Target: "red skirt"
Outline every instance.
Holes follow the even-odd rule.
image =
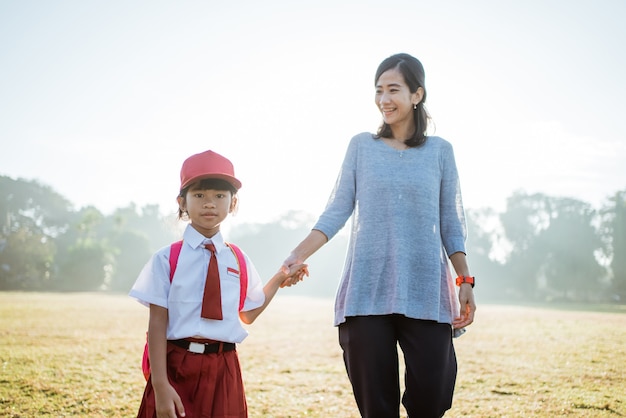
[[[220,353],[200,354],[192,353],[185,349],[168,342],[167,349],[167,361],[168,375],[170,382],[182,400],[187,418],[247,418],[247,407],[241,371],[238,356],[236,350]],[[148,379],[137,418],[156,418],[156,412],[154,391],[150,379]]]

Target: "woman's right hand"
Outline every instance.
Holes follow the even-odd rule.
[[[298,264],[303,264],[306,259],[313,254],[327,242],[328,238],[321,231],[313,229],[309,234],[291,253],[283,263],[281,270],[288,275],[291,267]],[[281,287],[290,287],[303,279],[304,272],[299,275],[284,281]],[[308,276],[308,269],[305,274]]]
[[[155,399],[157,418],[170,418],[185,417],[184,407],[180,397],[172,385],[168,382],[164,387],[158,390],[155,387]]]
[[[303,264],[304,260],[300,258],[294,253],[292,252],[283,263],[281,267],[281,271],[287,275],[290,275],[291,268],[294,266]],[[293,286],[303,279],[304,275],[308,276],[308,268],[303,268],[296,274],[288,278],[281,284],[280,288]]]

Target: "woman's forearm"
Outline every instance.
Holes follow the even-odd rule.
[[[322,247],[322,246],[328,242],[328,239],[326,235],[320,231],[313,229],[309,234],[292,252],[291,254],[294,259],[296,263],[302,263],[309,257]]]

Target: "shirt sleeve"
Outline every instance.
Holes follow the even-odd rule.
[[[440,200],[440,213],[441,231],[443,244],[448,256],[457,252],[466,252],[465,243],[467,234],[464,210],[462,200],[459,176],[455,161],[452,145],[446,142],[441,155],[442,173]]]
[[[348,148],[333,190],[330,196],[324,211],[313,228],[320,231],[326,235],[329,240],[336,235],[353,213],[356,199],[356,178],[358,147],[358,136],[352,138]]]
[[[169,272],[169,246],[153,255],[143,268],[129,293],[130,296],[136,299],[145,306],[152,304],[166,308],[168,307],[168,296],[170,287]]]
[[[244,253],[247,266],[248,280],[247,292],[242,311],[249,311],[262,306],[265,301],[265,294],[263,290],[263,282],[256,268],[248,256]]]

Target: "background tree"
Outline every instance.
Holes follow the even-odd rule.
[[[68,201],[49,187],[35,181],[15,180],[5,176],[0,176],[0,289],[46,289],[54,272],[54,260],[56,249],[54,240],[68,228],[71,205]]]
[[[473,275],[477,276],[477,280],[480,284],[476,291],[482,301],[491,300],[489,301],[501,300],[506,292],[505,269],[503,265],[503,260],[507,249],[502,247],[503,243],[503,233],[498,214],[493,209],[487,208],[466,211],[466,219],[468,232],[468,237],[466,245],[471,271]]]
[[[142,268],[155,251],[180,239],[183,224],[178,222],[173,216],[163,217],[160,213],[158,205],[147,205],[140,209],[132,204],[126,207],[116,210],[105,222],[106,229],[101,233],[108,237],[108,241],[115,252],[114,257],[115,261],[111,271],[110,282],[106,283],[106,287],[111,290],[128,291],[132,286]]]
[[[545,255],[542,267],[543,274],[547,291],[554,291],[564,299],[584,299],[599,295],[602,291],[600,284],[602,279],[606,276],[606,271],[598,262],[595,255],[603,248],[599,233],[593,226],[597,214],[588,204],[575,199],[563,198],[549,198],[550,216],[549,226],[543,229],[537,238],[536,249]]]
[[[537,290],[541,266],[545,258],[545,254],[537,248],[536,244],[538,235],[549,225],[550,215],[550,207],[548,197],[542,194],[529,195],[518,191],[508,198],[505,212],[500,215],[501,222],[506,239],[511,243],[511,250],[508,255],[505,263],[506,273],[503,277],[503,283],[510,294],[525,299],[535,299],[539,297]]]
[[[28,227],[21,226],[13,230],[0,241],[0,290],[46,290],[49,285],[51,270],[53,264],[55,248],[45,235]]]
[[[618,301],[622,301],[626,300],[626,201],[626,190],[618,192],[613,196],[608,199],[608,202],[602,210],[602,225],[603,235],[606,244],[605,257],[610,260],[611,282],[611,289],[612,297]]]
[[[55,281],[55,288],[62,290],[87,291],[100,289],[105,282],[106,272],[110,270],[110,266],[113,261],[112,256],[113,251],[98,231],[105,220],[104,215],[94,207],[85,207],[74,218],[75,220],[66,233],[59,241],[63,243],[57,260],[59,267],[58,275]]]

